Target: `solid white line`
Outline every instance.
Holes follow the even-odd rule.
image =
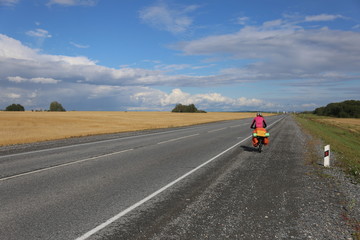
[[[80,237],[79,237],[75,240],[85,240],[94,234],[101,230],[128,213],[135,209],[156,196],[161,193],[188,176],[205,166],[219,157],[223,155],[251,137],[252,136],[250,136],[239,142],[222,152],[195,168],[163,187],[139,201],[133,205],[127,208],[121,212],[109,219],[105,222],[99,225],[93,229],[89,231]]]
[[[182,137],[181,137],[174,139],[172,139],[165,141],[157,143],[158,144],[162,144],[170,142],[179,140],[195,136],[200,135],[198,134],[192,134],[194,135],[190,135]]]
[[[94,234],[103,229],[115,221],[116,221],[128,213],[145,203],[156,196],[174,185],[183,179],[195,172],[226,153],[242,143],[252,137],[252,134],[244,139],[217,155],[207,161],[195,168],[178,178],[163,187],[139,201],[133,205],[127,208],[98,226],[79,237],[75,239],[78,240],[85,240],[87,239]],[[269,125],[270,126],[274,124],[283,119],[283,117],[275,122]]]
[[[208,131],[208,133],[211,133],[219,131],[226,129],[228,128],[226,127],[218,129]]]
[[[163,134],[170,133],[182,130],[180,128],[179,130],[175,130],[157,133],[145,134],[132,136],[116,138],[113,139],[103,140],[92,142],[86,143],[82,143],[66,146],[61,147],[57,147],[46,149],[32,151],[20,153],[11,154],[2,156],[0,156],[0,158],[3,158],[17,156],[25,155],[35,153],[45,152],[49,151],[56,150],[71,148],[79,146],[83,146],[101,143],[123,140],[141,137],[148,136],[158,135]]]
[[[126,149],[128,150],[124,150],[107,154],[89,158],[75,161],[54,166],[41,169],[28,172],[11,176],[2,178],[0,178],[0,181],[10,180],[11,179],[23,176],[29,175],[46,171],[57,168],[71,165],[83,162],[94,160],[100,158],[118,154],[123,153],[128,151],[132,151],[134,149]]]

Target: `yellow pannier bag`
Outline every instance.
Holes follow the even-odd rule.
[[[268,136],[267,132],[265,128],[256,128],[256,135],[260,137],[267,137]]]

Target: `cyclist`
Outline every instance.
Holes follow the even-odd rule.
[[[256,129],[259,128],[263,128],[265,130],[264,128],[268,127],[267,126],[266,122],[261,113],[262,112],[258,112],[256,117],[254,118],[250,128],[255,129],[254,132],[256,132]],[[253,146],[256,147],[258,146],[258,139],[255,137],[253,137],[252,140]],[[269,141],[268,142],[268,138],[265,138],[264,141],[264,145],[267,145]]]
[[[256,117],[254,118],[250,128],[254,129],[257,128],[266,128],[267,126],[266,122],[261,113],[262,112],[258,112]]]

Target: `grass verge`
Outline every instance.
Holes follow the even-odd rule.
[[[311,114],[300,114],[295,116],[296,119],[303,129],[307,130],[314,137],[309,144],[320,144],[321,140],[325,143],[331,145],[331,151],[336,153],[336,165],[342,168],[348,174],[353,177],[359,184],[360,182],[360,119],[341,119],[337,118],[321,117]],[[344,211],[342,214],[342,218],[346,223],[352,227],[354,231],[352,236],[354,240],[360,240],[360,222],[355,216],[350,216],[348,211]],[[308,163],[314,163],[318,157],[314,156],[316,153],[312,151],[308,151]],[[347,203],[350,212],[356,205],[356,201],[353,200]],[[317,174],[322,177],[333,177],[324,173],[318,169]]]
[[[321,139],[325,144],[331,144],[331,151],[336,153],[336,165],[342,168],[348,174],[355,177],[356,181],[360,183],[360,133],[358,129],[360,125],[360,120],[350,125],[344,119],[344,122],[339,124],[339,120],[337,118],[337,124],[334,124],[333,118],[324,117],[320,117],[312,114],[299,114],[295,116],[295,118],[303,128],[307,130],[314,136]]]

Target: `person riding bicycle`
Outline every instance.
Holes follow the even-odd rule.
[[[261,113],[259,112],[258,112],[256,117],[254,118],[250,128],[254,129],[259,128],[266,128],[267,126],[266,122]]]
[[[258,128],[265,130],[263,131],[267,131],[265,129],[267,126],[266,122],[264,118],[260,112],[258,112],[256,117],[254,118],[252,123],[250,127],[250,128],[255,129],[254,132],[256,132]],[[258,141],[257,137],[253,137],[252,140],[253,146],[256,147],[258,146]],[[267,145],[269,141],[268,142],[268,138],[264,138],[264,145]]]

